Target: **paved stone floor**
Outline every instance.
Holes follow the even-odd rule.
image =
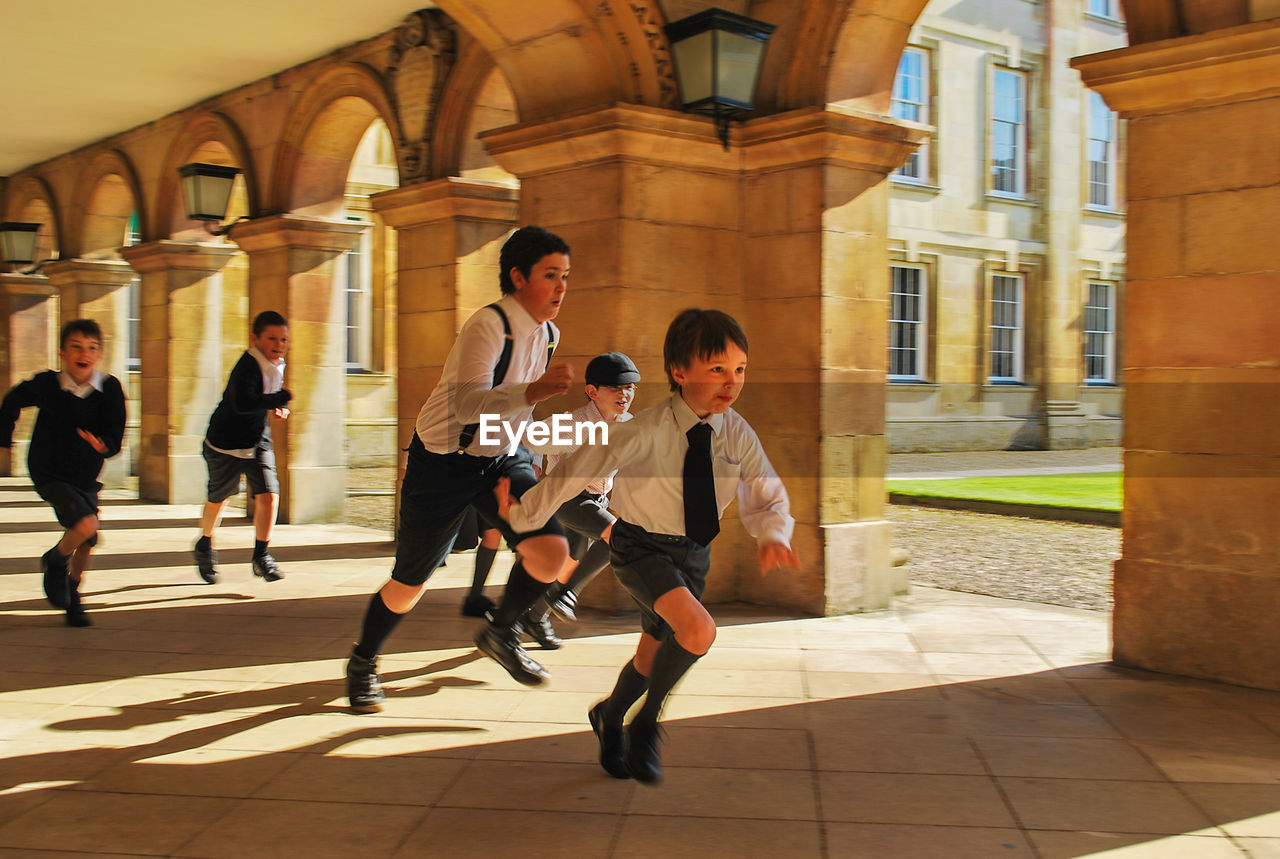
[[[834,618],[798,618],[744,606],[715,606],[721,629],[715,649],[696,666],[667,707],[666,782],[656,789],[611,779],[599,770],[584,711],[610,687],[637,638],[633,618],[594,615],[567,629],[569,645],[544,657],[555,677],[546,689],[519,687],[469,645],[474,625],[456,614],[471,557],[459,556],[437,576],[422,605],[400,626],[382,662],[391,697],[384,713],[360,717],[345,712],[341,668],[369,594],[386,578],[391,548],[383,533],[349,526],[283,526],[273,544],[289,578],[268,586],[249,574],[250,527],[231,520],[220,533],[225,580],[214,587],[199,583],[189,562],[197,508],[108,500],[103,544],[85,591],[95,627],[69,630],[43,600],[34,561],[58,533],[48,511],[21,480],[0,479],[0,856],[155,855],[194,857],[572,856],[963,857],[1019,856],[1280,857],[1280,694],[1112,668],[1108,663],[1107,614],[921,588],[886,611]]]

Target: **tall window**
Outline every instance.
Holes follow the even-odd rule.
[[[1020,196],[1025,195],[1026,181],[1026,79],[1024,74],[1008,69],[996,68],[993,77],[993,100],[991,120],[991,187],[994,192]]]
[[[1085,307],[1084,336],[1085,383],[1108,384],[1115,382],[1115,290],[1113,284],[1102,282],[1090,282],[1088,300]]]
[[[1109,18],[1116,18],[1116,7],[1118,0],[1087,0],[1087,13],[1094,15]]]
[[[990,382],[1016,382],[1021,380],[1022,371],[1023,277],[1017,274],[997,274],[992,277],[990,343]]]
[[[370,233],[366,228],[355,247],[343,255],[338,262],[337,278],[346,295],[346,365],[348,372],[359,372],[369,368],[371,361],[370,348],[371,284]]]
[[[924,49],[907,47],[900,60],[894,84],[891,113],[894,117],[927,124],[932,121],[930,116],[929,55]],[[922,182],[929,181],[929,161],[927,141],[910,155],[906,162],[894,175],[899,177]]]
[[[1101,95],[1095,92],[1089,92],[1087,159],[1088,163],[1088,202],[1091,206],[1115,208],[1116,137],[1116,115],[1107,106]]]
[[[128,343],[127,370],[132,371],[140,371],[140,359],[141,347],[140,338],[141,316],[141,290],[140,277],[135,274],[127,287],[128,307],[127,335]],[[135,210],[130,217],[123,243],[124,246],[132,246],[139,243],[141,239],[138,215]]]
[[[926,291],[924,273],[920,268],[901,266],[891,266],[889,340],[889,378],[894,381],[920,380],[924,379],[926,329]]]

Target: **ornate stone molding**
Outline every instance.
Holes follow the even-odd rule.
[[[405,137],[400,154],[401,184],[410,184],[427,181],[431,174],[431,143],[434,132],[434,121],[447,79],[456,59],[457,37],[453,23],[443,12],[435,9],[421,9],[408,15],[397,28],[386,73]]]
[[[231,237],[242,250],[250,254],[283,249],[308,249],[340,252],[351,250],[364,228],[363,224],[292,214],[283,214],[265,217],[237,225],[232,229]]]
[[[515,185],[454,177],[445,178],[387,191],[371,197],[372,206],[389,226],[397,228],[417,226],[444,220],[476,220],[515,223],[518,215],[519,191]]]

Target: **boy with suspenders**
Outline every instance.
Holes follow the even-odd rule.
[[[513,567],[500,605],[476,637],[477,647],[525,685],[540,685],[549,675],[519,644],[519,620],[557,576],[569,553],[563,530],[554,518],[533,532],[517,534],[498,516],[492,491],[500,477],[508,479],[516,497],[536,484],[531,455],[523,447],[508,455],[506,439],[489,444],[476,431],[483,414],[514,423],[530,419],[535,403],[566,392],[574,379],[568,363],[549,364],[559,332],[550,321],[557,315],[566,290],[569,267],[569,247],[559,236],[531,225],[516,231],[504,245],[500,257],[502,300],[476,312],[463,326],[446,360],[441,378],[420,412],[409,448],[401,495],[400,522],[396,558],[390,579],[371,599],[347,667],[348,697],[355,712],[377,712],[385,700],[376,668],[376,659],[391,633],[424,592],[427,579],[448,555],[469,505],[474,505],[484,520],[499,528],[519,557]]]

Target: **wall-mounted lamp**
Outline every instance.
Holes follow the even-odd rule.
[[[19,271],[20,274],[28,275],[36,273],[41,266],[54,260],[54,257],[33,265],[38,231],[41,225],[37,223],[13,222],[1,222],[0,227],[0,255],[6,263],[20,266],[25,265],[30,267]]]
[[[728,150],[729,121],[753,109],[755,92],[766,46],[775,26],[721,9],[711,8],[667,25],[664,30],[672,47],[676,73],[684,110],[713,115],[722,145]]]
[[[235,178],[242,171],[235,167],[198,163],[189,163],[179,168],[187,215],[189,219],[202,221],[207,232],[215,236],[225,235],[233,225],[218,226],[225,218]],[[241,217],[235,223],[249,218]]]

